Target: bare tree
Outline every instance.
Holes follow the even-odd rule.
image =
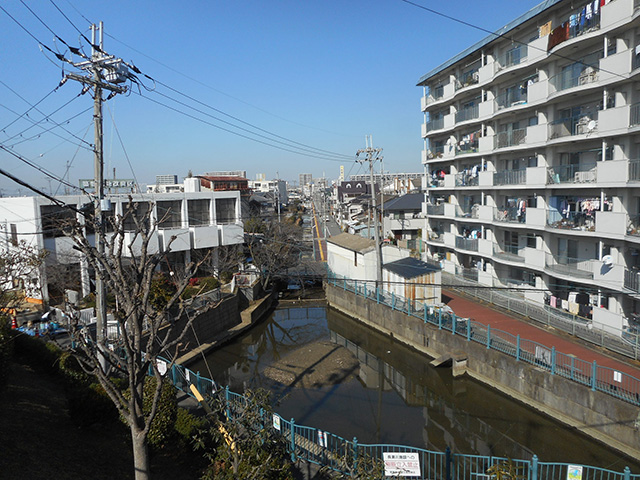
[[[148,436],[151,424],[157,413],[164,378],[159,369],[158,356],[174,358],[185,334],[198,312],[189,312],[189,304],[180,297],[202,261],[190,263],[178,270],[182,273],[171,276],[175,288],[168,294],[158,295],[156,274],[165,252],[157,252],[156,224],[152,217],[152,204],[134,204],[131,198],[124,214],[107,219],[111,223],[108,234],[96,226],[95,231],[103,240],[106,250],[101,254],[87,237],[85,226],[80,222],[75,223],[68,234],[93,270],[101,277],[110,294],[115,297],[117,309],[112,312],[120,334],[113,343],[93,341],[78,328],[72,332],[81,347],[75,353],[84,369],[96,377],[130,428],[133,447],[135,479],[150,479],[148,448]],[[143,386],[150,371],[157,380],[150,411],[146,415],[143,406]],[[122,392],[113,380],[113,374],[124,376],[128,383],[128,393]]]

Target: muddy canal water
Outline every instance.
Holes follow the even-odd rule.
[[[235,341],[208,355],[207,359],[189,366],[204,376],[212,376],[218,383],[229,386],[232,391],[241,392],[246,388],[264,387],[272,391],[276,411],[286,419],[294,418],[296,423],[315,427],[350,439],[357,438],[360,443],[380,443],[406,445],[441,451],[448,447],[456,453],[490,455],[529,460],[535,453],[541,461],[571,463],[596,466],[620,472],[628,465],[634,474],[640,474],[640,462],[622,456],[575,430],[564,426],[467,377],[452,379],[450,369],[429,367],[429,358],[365,327],[331,308],[320,306],[276,309],[271,317]],[[329,341],[349,349],[359,360],[358,375],[339,384],[316,388],[289,388],[275,383],[263,373],[266,368],[302,346],[319,341]]]

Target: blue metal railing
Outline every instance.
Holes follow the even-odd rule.
[[[567,471],[575,466],[565,463],[540,462],[535,454],[530,460],[453,453],[448,447],[445,452],[432,451],[415,447],[389,444],[360,444],[356,438],[349,440],[314,427],[296,424],[294,419],[287,420],[276,413],[269,415],[266,411],[262,416],[263,428],[278,430],[288,444],[292,461],[301,460],[320,465],[344,474],[355,472],[359,464],[363,468],[384,468],[384,453],[411,453],[418,456],[421,475],[412,477],[424,480],[438,478],[449,480],[467,478],[496,478],[486,473],[490,467],[500,464],[509,464],[514,466],[523,480],[553,480],[567,477]],[[189,385],[194,384],[205,397],[224,396],[227,416],[233,418],[239,406],[248,401],[243,395],[230,391],[228,387],[222,388],[213,381],[180,365],[173,364],[167,371],[166,378],[182,391],[192,396]],[[628,466],[621,472],[590,466],[581,465],[584,478],[615,480],[640,480],[640,474],[632,474]],[[437,318],[444,329],[448,323],[460,334],[468,328],[466,323],[449,314],[443,315],[439,313]],[[491,338],[491,344],[495,346],[501,337],[493,330],[485,338]],[[171,363],[160,358],[160,362]]]
[[[640,380],[626,373],[585,361],[557,351],[553,347],[549,347],[479,323],[422,303],[410,300],[374,287],[363,288],[367,282],[348,279],[328,271],[327,283],[366,297],[417,318],[443,329],[462,336],[471,341],[485,345],[489,349],[493,349],[547,370],[553,375],[559,375],[607,394],[621,399],[631,404],[640,406]]]

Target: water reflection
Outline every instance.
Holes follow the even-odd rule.
[[[592,465],[619,471],[628,465],[634,473],[640,472],[639,464],[605,448],[573,429],[565,427],[479,383],[465,377],[453,379],[449,369],[435,369],[429,366],[429,359],[387,337],[365,327],[333,309],[313,308],[277,309],[270,319],[239,339],[206,357],[214,379],[237,392],[249,387],[261,386],[272,390],[277,403],[276,410],[286,418],[295,418],[296,423],[318,427],[349,439],[356,437],[360,443],[389,443],[411,445],[434,450],[443,450],[449,446],[454,452],[515,458],[530,458],[535,453],[543,461],[571,462]],[[262,374],[265,367],[303,345],[327,339],[350,350],[360,360],[358,379],[322,388],[288,389],[271,381]],[[191,367],[206,376],[208,371],[203,363]]]

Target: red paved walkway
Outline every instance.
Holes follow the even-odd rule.
[[[630,359],[626,361],[620,361],[604,353],[598,353],[599,347],[594,345],[592,349],[582,345],[576,341],[572,341],[568,334],[557,335],[546,329],[508,315],[449,291],[443,291],[443,300],[454,312],[457,316],[470,318],[474,321],[516,335],[520,335],[522,339],[527,339],[541,344],[550,348],[555,347],[556,351],[566,354],[570,354],[580,359],[591,363],[595,360],[599,366],[608,367],[640,379],[640,363]]]

